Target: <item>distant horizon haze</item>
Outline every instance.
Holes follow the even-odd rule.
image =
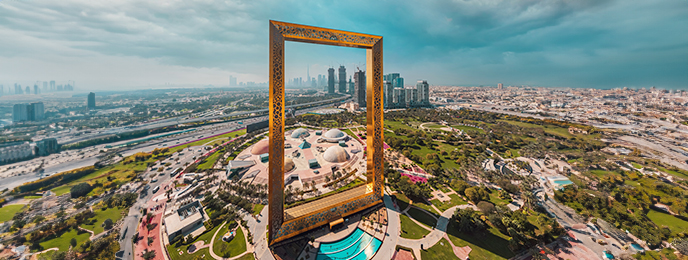
[[[423,78],[431,85],[525,85],[547,87],[593,88],[607,89],[627,87],[631,88],[688,89],[688,2],[653,0],[600,0],[554,1],[513,0],[451,1],[433,0],[420,4],[415,1],[374,2],[359,0],[333,2],[307,1],[241,1],[237,0],[192,2],[184,1],[162,2],[149,0],[137,1],[58,1],[36,0],[32,1],[0,1],[0,37],[3,41],[0,51],[0,82],[7,92],[16,83],[30,87],[37,81],[76,81],[76,88],[87,91],[157,88],[161,86],[194,85],[227,86],[231,75],[239,82],[268,82],[268,20],[275,20],[384,36],[384,72],[400,72],[408,85]],[[347,78],[359,64],[365,67],[365,50],[357,49],[288,42],[285,46],[285,80],[297,77],[306,78],[307,67],[311,76],[326,75],[326,67],[347,66]]]

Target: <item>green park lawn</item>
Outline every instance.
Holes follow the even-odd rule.
[[[94,210],[95,216],[94,218],[90,218],[96,220],[93,225],[89,225],[81,224],[80,227],[93,231],[96,235],[104,231],[104,227],[102,225],[105,220],[109,218],[115,223],[122,218],[122,209],[114,208],[108,208],[105,210],[98,209]]]
[[[198,237],[191,243],[185,245],[181,245],[178,247],[174,244],[167,245],[167,249],[171,259],[174,260],[193,259],[197,256],[205,255],[204,259],[212,260],[213,258],[210,256],[208,248],[205,248],[197,251],[192,254],[188,254],[188,247],[199,241],[204,241],[204,245],[210,244],[212,237],[218,229],[219,225],[212,229],[205,232]],[[182,255],[178,254],[183,251]]]
[[[28,200],[39,199],[43,197],[41,196],[35,195],[37,196],[25,196],[22,198]]]
[[[441,212],[437,212],[432,206],[433,205],[424,201],[414,201],[412,205],[425,210],[432,213],[439,213]]]
[[[40,251],[47,249],[56,247],[59,248],[59,251],[67,251],[70,246],[70,240],[75,237],[77,242],[77,247],[81,245],[81,244],[89,239],[90,233],[83,231],[78,231],[74,229],[71,229],[67,232],[65,232],[54,238],[40,242],[39,243],[43,250],[35,250]]]
[[[454,245],[458,247],[469,246],[472,250],[469,255],[470,259],[507,259],[513,257],[515,254],[508,248],[510,237],[500,233],[496,228],[490,226],[488,231],[481,233],[464,233],[458,232],[453,222],[450,222],[447,228],[447,234]]]
[[[216,236],[213,246],[213,250],[216,255],[227,258],[236,256],[246,251],[246,240],[243,232],[241,228],[237,226],[236,233],[235,237],[228,243],[222,240],[222,236],[228,232],[229,225],[225,224],[219,231]]]
[[[179,150],[181,150],[187,147],[198,146],[210,143],[209,145],[213,145],[210,142],[218,140],[227,141],[236,137],[239,136],[246,134],[246,129],[241,130],[221,135],[206,139],[200,140],[183,145],[172,148],[170,148],[170,153],[173,153]]]
[[[400,214],[401,230],[401,237],[411,239],[420,239],[429,234],[430,232],[414,222],[409,217],[404,214]]]
[[[421,223],[422,223],[428,227],[428,228],[432,228],[436,226],[437,222],[437,220],[428,214],[414,207],[411,207],[407,212],[409,216],[410,216]],[[439,217],[439,216],[435,214],[434,217]],[[415,205],[417,204],[412,204]]]
[[[409,205],[410,200],[403,194],[398,192],[394,195],[396,198],[396,203],[399,208],[399,210],[405,210]]]
[[[260,214],[265,206],[264,204],[255,204],[253,208],[253,215],[257,215]]]
[[[209,156],[200,163],[197,168],[199,170],[207,170],[212,168],[223,153],[217,152],[216,152]]]
[[[456,194],[450,194],[449,196],[451,200],[446,202],[442,202],[437,199],[430,200],[432,201],[430,202],[443,212],[452,207],[460,205],[468,204],[467,202],[462,199]]]
[[[465,132],[468,131],[476,131],[482,133],[484,133],[484,130],[479,128],[467,126],[459,125],[452,125],[452,127],[457,129],[462,130]]]
[[[642,169],[643,167],[643,166],[635,162],[631,162],[632,166],[637,169]]]
[[[425,247],[423,248],[427,250],[421,250],[421,259],[459,259],[454,253],[452,248],[448,241],[444,238],[443,238],[433,246],[429,248]],[[479,258],[474,258],[477,259]]]
[[[491,202],[495,205],[505,205],[511,203],[511,200],[507,200],[499,198],[499,194],[497,190],[492,190],[489,196],[490,196],[490,202]]]
[[[70,192],[71,187],[83,182],[87,182],[93,185],[96,181],[102,183],[108,182],[108,177],[114,180],[112,181],[126,182],[137,172],[141,172],[145,171],[149,162],[154,162],[157,160],[152,157],[146,161],[133,162],[128,164],[121,162],[108,166],[99,169],[94,172],[50,190],[59,196]],[[94,195],[102,193],[103,191],[101,187],[97,187],[88,195]]]
[[[22,209],[25,205],[23,204],[15,204],[11,205],[7,205],[0,208],[0,222],[4,222],[12,219],[14,215]]]
[[[422,158],[426,158],[427,155],[433,153],[440,155],[443,150],[449,153],[459,147],[444,143],[432,141],[433,146],[436,146],[436,150],[431,149],[427,142],[422,146],[415,145],[411,150],[412,154],[420,156]],[[446,159],[441,163],[443,168],[461,168],[454,160]],[[390,132],[386,132],[385,136],[397,137],[403,140],[409,139],[405,136],[399,135]]]
[[[688,221],[683,220],[675,217],[669,214],[651,209],[647,215],[649,219],[657,225],[661,227],[662,226],[666,226],[675,234],[686,232],[688,229]]]

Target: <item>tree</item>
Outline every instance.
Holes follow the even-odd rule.
[[[151,230],[155,228],[155,225],[151,223],[150,223],[146,225],[146,228],[148,232],[149,234]]]
[[[148,237],[147,240],[148,243],[147,243],[149,247],[154,241],[155,240],[151,237]]]
[[[141,256],[143,258],[146,260],[154,259],[156,256],[156,252],[157,251],[153,250],[144,249],[144,251]]]
[[[70,243],[70,244],[72,248],[76,247],[77,243],[76,239],[75,238],[71,238]]]
[[[481,202],[478,202],[477,206],[480,211],[487,215],[494,213],[496,210],[495,206],[492,203],[484,201],[479,201]]]
[[[483,188],[479,187],[470,187],[465,190],[465,193],[468,198],[469,199],[475,203],[479,202],[480,201],[488,201],[489,199],[489,195]]]
[[[105,230],[107,230],[111,229],[113,225],[113,221],[109,218],[107,219],[103,222],[103,226]]]
[[[91,191],[93,187],[89,184],[85,182],[84,183],[80,183],[74,186],[70,189],[70,194],[72,198],[76,198],[81,197],[86,195]]]

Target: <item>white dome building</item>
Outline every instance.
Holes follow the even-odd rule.
[[[349,154],[347,153],[345,149],[339,146],[330,146],[323,154],[323,159],[324,159],[329,162],[334,163],[340,163],[348,161],[350,158]]]
[[[287,172],[288,172],[295,168],[295,164],[291,158],[285,158],[284,163],[284,171]]]
[[[295,129],[291,134],[291,137],[297,139],[303,136],[303,137],[307,137],[310,136],[310,135],[307,129],[303,128],[297,128],[299,129]]]
[[[269,139],[263,139],[255,144],[251,150],[251,154],[255,155],[259,155],[264,154],[269,152]]]
[[[346,134],[338,129],[331,129],[322,135],[322,139],[323,139],[328,142],[334,143],[338,143],[340,141],[345,140],[349,136]]]

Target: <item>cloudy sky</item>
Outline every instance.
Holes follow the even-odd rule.
[[[626,86],[688,89],[688,0],[474,0],[436,1],[391,0],[387,1],[354,0],[274,1],[270,0],[236,1],[182,1],[0,0],[0,84],[32,84],[37,80],[75,80],[80,89],[125,89],[154,87],[166,84],[200,84],[227,85],[230,74],[242,81],[268,81],[268,19],[382,35],[384,39],[385,72],[400,72],[408,83],[425,78],[433,85],[517,85],[610,88]],[[287,77],[306,77],[306,68],[310,67],[310,75],[325,74],[327,67],[343,64],[352,72],[355,66],[365,67],[365,54],[363,50],[289,43],[286,48]]]

